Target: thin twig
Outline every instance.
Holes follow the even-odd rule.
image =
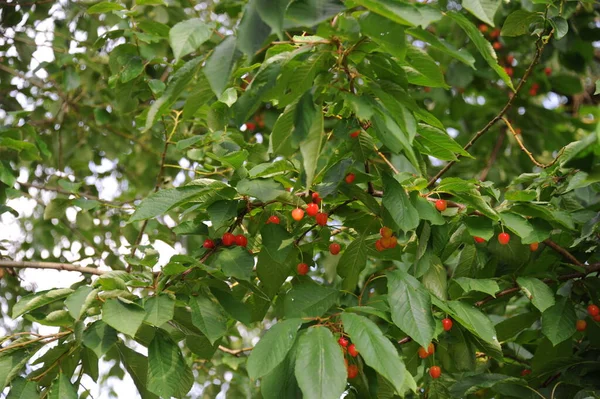
[[[505,132],[503,130],[499,135],[495,146],[491,154],[486,167],[482,171],[479,178],[480,181],[484,181],[486,178],[491,168],[495,161],[504,141],[505,136]]]
[[[373,147],[376,152],[392,170],[395,174],[399,174],[400,173],[395,167],[387,158],[382,152],[380,152],[378,148],[374,145]]]
[[[526,148],[518,134],[513,128],[511,124],[506,117],[502,117],[502,119],[505,123],[516,140],[523,152],[525,152],[532,162],[537,166],[544,169],[554,165],[563,153],[564,151],[564,146],[561,150],[557,156],[553,161],[548,164],[543,164],[537,161],[529,150]]]
[[[11,268],[26,269],[30,268],[37,269],[46,269],[64,271],[69,271],[78,272],[85,274],[101,275],[107,272],[94,268],[74,265],[67,263],[46,262],[32,261],[22,261],[0,260],[0,268]]]
[[[547,41],[541,37],[536,43],[536,51],[533,59],[523,76],[514,92],[500,112],[485,125],[481,130],[477,132],[463,148],[466,151],[482,136],[501,119],[504,115],[511,107],[514,101],[517,97],[540,58]],[[427,188],[433,187],[438,179],[446,173],[462,156],[458,153],[457,160],[451,161],[428,182]],[[552,30],[548,36],[552,36],[553,32]]]
[[[254,348],[252,347],[244,348],[235,350],[233,349],[228,348],[221,345],[220,344],[217,348],[223,352],[230,354],[234,356],[239,356],[245,352],[248,352],[252,350]]]
[[[569,261],[568,262],[581,267],[585,266],[578,260],[568,251],[556,243],[549,239],[547,239],[542,242],[545,244],[555,251],[560,254]]]

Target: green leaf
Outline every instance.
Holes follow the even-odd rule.
[[[69,199],[61,198],[54,198],[45,208],[43,218],[44,216],[44,220],[49,220],[55,218],[62,218],[65,214],[66,208],[70,205],[71,201]]]
[[[116,330],[109,326],[101,320],[98,320],[87,327],[83,335],[83,345],[90,349],[100,358],[111,349],[113,345],[117,342],[117,334]]]
[[[515,90],[513,85],[511,79],[503,68],[498,63],[496,54],[491,44],[490,43],[477,28],[474,24],[469,21],[465,16],[457,12],[452,11],[445,14],[456,22],[465,32],[479,51],[483,58],[511,90]]]
[[[293,104],[285,108],[284,112],[280,114],[273,128],[269,141],[269,153],[272,153],[286,157],[290,156],[294,153],[296,148],[293,143],[292,136],[294,128],[295,106]]]
[[[242,179],[236,186],[237,191],[241,194],[245,194],[258,199],[264,202],[268,202],[273,200],[285,193],[282,185],[272,179],[253,179],[255,180]]]
[[[422,285],[419,281],[405,272],[398,270],[387,274],[388,282],[388,300],[390,307],[392,319],[395,325],[412,338],[423,347],[427,347],[433,338],[435,330],[435,321],[432,314],[430,294]]]
[[[368,249],[365,237],[362,235],[349,244],[342,254],[338,264],[337,271],[338,274],[345,279],[342,284],[342,288],[347,291],[352,292],[358,283],[359,275],[366,266]]]
[[[172,76],[166,89],[160,98],[153,103],[150,108],[147,115],[144,130],[145,131],[149,130],[154,124],[156,119],[164,115],[180,96],[188,86],[193,79],[202,61],[202,57],[196,57],[185,64]]]
[[[280,107],[292,103],[302,95],[312,88],[314,80],[318,73],[324,70],[328,67],[328,61],[332,64],[332,58],[330,53],[326,51],[322,51],[317,53],[299,65],[294,66],[291,74],[287,70],[282,79],[286,76],[285,85],[282,89],[284,94],[279,100]]]
[[[285,317],[289,318],[302,317],[320,317],[335,304],[337,303],[340,293],[338,290],[315,283],[311,281],[296,285],[286,294],[283,306]]]
[[[378,326],[366,317],[350,313],[343,312],[341,317],[344,326],[344,330],[349,336],[367,365],[371,367],[388,380],[394,387],[399,396],[403,396],[408,389],[416,390],[416,384],[412,377],[406,370],[404,364],[399,356],[397,351],[393,344],[384,335]]]
[[[178,346],[164,330],[158,329],[148,348],[148,367],[147,386],[148,390],[161,397],[182,397],[186,395],[192,387],[194,381],[194,377],[190,368],[186,362]]]
[[[595,85],[596,85],[596,89],[595,90],[594,95],[596,95],[600,94],[600,79],[597,79]]]
[[[407,50],[407,62],[409,66],[403,68],[406,72],[409,83],[422,86],[448,88],[449,87],[446,83],[440,66],[424,51],[411,45]]]
[[[102,308],[102,320],[107,324],[119,331],[132,337],[134,337],[138,329],[144,320],[145,314],[143,307],[133,302],[120,299],[108,299],[104,304]]]
[[[120,359],[126,370],[132,378],[139,392],[142,399],[158,399],[158,397],[147,390],[148,359],[144,356],[120,343],[117,346],[119,353]]]
[[[481,195],[480,191],[473,189],[469,191],[463,191],[454,194],[457,199],[457,201],[468,205],[473,208],[479,211],[489,218],[497,222],[500,218],[498,214],[488,203]]]
[[[87,13],[90,14],[96,14],[105,13],[113,11],[118,11],[125,10],[125,7],[122,5],[117,3],[113,3],[108,1],[104,1],[99,3],[95,4],[87,9]]]
[[[368,36],[381,47],[382,50],[394,56],[399,62],[405,58],[407,49],[404,28],[391,20],[374,13],[365,13],[359,20],[362,34]]]
[[[555,299],[552,290],[544,283],[538,279],[527,277],[517,277],[517,282],[526,295],[531,301],[536,308],[543,312],[548,308],[555,304]]]
[[[491,220],[487,218],[476,216],[468,216],[463,219],[463,221],[465,224],[470,235],[474,237],[479,237],[483,238],[487,241],[491,239],[494,235],[494,229]]]
[[[184,56],[189,54],[196,50],[205,42],[209,39],[212,34],[212,30],[210,26],[205,23],[203,19],[198,18],[194,18],[176,24],[169,30],[169,41],[175,57],[175,62]]]
[[[422,197],[416,192],[411,192],[410,200],[413,205],[417,211],[420,219],[429,221],[433,225],[444,225],[446,222],[443,216],[437,211],[432,203],[426,199]]]
[[[283,32],[283,26],[285,14],[288,6],[291,0],[256,0],[256,9],[262,20],[271,27],[271,28],[278,36],[282,40],[284,39]]]
[[[453,278],[466,277],[475,277],[478,273],[480,266],[476,248],[472,243],[468,243],[461,251],[458,259],[458,263],[453,273]]]
[[[266,224],[261,230],[262,243],[265,251],[270,257],[270,258],[279,263],[283,263],[288,256],[293,246],[294,239],[283,226],[275,224]]]
[[[237,279],[250,281],[254,264],[254,257],[250,255],[247,249],[243,247],[236,247],[234,248],[226,249],[220,252],[212,263],[218,265],[226,276],[237,278]]]
[[[495,350],[495,353],[491,353],[489,354],[495,357],[502,357],[502,352],[500,344],[498,341],[496,332],[490,319],[483,312],[468,304],[458,301],[449,301],[447,304],[451,311],[452,317],[473,334],[481,339],[491,345],[491,349]]]
[[[74,292],[65,300],[65,304],[70,314],[75,320],[79,320],[90,306],[96,298],[99,290],[93,288],[89,286],[81,286]]]
[[[237,211],[238,201],[232,201],[226,200],[224,201],[217,201],[212,204],[207,208],[207,212],[210,217],[212,228],[216,231],[220,230],[224,226],[228,225],[228,222],[232,219],[237,216]]]
[[[148,196],[137,206],[136,210],[129,219],[128,223],[144,220],[156,217],[164,214],[171,209],[197,195],[206,189],[205,187],[191,185],[178,188],[160,190]]]
[[[464,397],[477,391],[483,388],[491,388],[498,384],[508,383],[508,382],[520,384],[525,384],[524,380],[518,378],[500,374],[490,373],[484,373],[476,375],[462,378],[451,387],[450,390],[452,397]]]
[[[419,144],[420,152],[437,158],[441,160],[449,161],[458,159],[456,154],[467,157],[473,158],[470,154],[463,149],[456,141],[445,132],[441,130],[431,126],[423,124],[419,124],[417,140]]]
[[[529,220],[526,219],[519,215],[511,213],[501,213],[500,215],[503,223],[508,229],[512,231],[520,237],[523,244],[528,244],[536,242],[541,242],[550,236],[550,231],[542,229],[536,225],[532,225]]]
[[[146,314],[144,320],[147,323],[154,326],[159,327],[164,324],[173,319],[175,302],[169,295],[159,295],[157,296],[152,296],[145,301],[144,306]]]
[[[442,300],[447,300],[447,271],[438,257],[434,255],[429,255],[430,266],[422,277],[422,284],[428,291]]]
[[[23,297],[12,307],[12,318],[15,319],[26,313],[62,299],[73,293],[73,290],[69,288],[61,288],[52,290],[42,291],[34,294],[30,294]]]
[[[373,129],[377,132],[377,135],[384,145],[393,152],[398,154],[403,152],[414,167],[418,170],[419,164],[408,136],[408,132],[404,132],[390,115],[384,112],[373,114]]]
[[[264,376],[261,381],[261,393],[264,399],[298,398],[301,397],[301,392],[298,386],[294,373],[298,343],[297,339],[285,358],[271,373]]]
[[[410,202],[408,196],[398,181],[387,175],[383,176],[384,187],[386,187],[383,197],[383,205],[387,210],[398,227],[404,231],[410,231],[415,229],[419,223],[419,215],[417,211]]]
[[[308,329],[299,339],[298,346],[296,352],[295,374],[305,399],[325,399],[341,397],[346,385],[346,371],[344,365],[342,350],[329,329],[323,326],[316,326]]]
[[[494,21],[493,23],[494,16],[500,5],[501,0],[463,0],[462,6],[472,14],[479,19],[489,25],[494,26]]]
[[[77,389],[72,385],[68,376],[60,372],[58,379],[54,382],[50,388],[50,392],[48,396],[49,399],[78,399]]]
[[[33,381],[27,380],[23,378],[17,378],[11,383],[11,388],[6,398],[7,399],[39,399],[40,395],[37,390],[37,383]]]
[[[141,74],[144,70],[144,65],[141,58],[136,56],[131,58],[124,67],[123,71],[121,73],[121,82],[124,83],[128,82],[134,79]]]
[[[405,3],[405,2],[394,0],[354,0],[353,3],[361,5],[370,10],[394,21],[400,24],[412,26],[421,26],[425,28],[433,22],[441,19],[442,15],[439,10],[426,5]]]
[[[453,280],[463,289],[463,291],[466,293],[474,291],[486,293],[493,296],[501,290],[497,282],[491,279],[477,279],[464,277],[460,277]]]
[[[410,28],[406,32],[417,39],[422,40],[430,44],[434,48],[451,56],[474,69],[475,58],[464,48],[458,49],[451,44],[439,38],[427,30],[419,28]]]
[[[520,333],[522,331],[530,327],[534,322],[538,320],[540,316],[538,312],[529,312],[527,313],[520,314],[502,321],[495,326],[497,334],[498,340],[502,342],[506,341]]]
[[[505,193],[505,199],[508,201],[523,202],[527,202],[535,200],[537,198],[537,194],[535,190],[510,190]]]
[[[238,27],[238,33],[237,37],[238,47],[249,59],[252,59],[255,52],[261,48],[266,38],[270,35],[271,29],[263,20],[260,16],[257,9],[256,0],[250,0],[246,5],[243,15]]]
[[[191,297],[189,302],[192,312],[192,322],[209,340],[212,345],[227,332],[227,319],[219,305],[209,298],[200,295],[195,297]]]
[[[7,351],[0,353],[0,391],[4,391],[4,388],[9,385],[12,380],[17,377],[26,364],[30,357],[35,353],[35,352],[31,346],[28,350],[27,348]],[[36,351],[40,346],[34,346]]]
[[[237,50],[236,45],[237,45],[235,36],[228,36],[220,43],[215,48],[210,56],[206,61],[203,71],[207,79],[214,94],[218,97],[223,93],[226,87],[233,69],[235,61],[239,58],[240,54]]]
[[[323,113],[319,111],[317,116],[312,122],[307,137],[299,143],[300,151],[302,155],[304,171],[306,176],[306,186],[307,190],[311,188],[313,183],[314,178],[319,158],[321,153],[322,147],[324,124]]]
[[[268,374],[278,366],[283,361],[294,344],[298,329],[302,324],[302,319],[288,319],[277,323],[269,329],[256,345],[252,351],[248,359],[247,368],[249,377],[255,380]]]
[[[576,331],[576,319],[577,319],[573,305],[569,299],[564,297],[556,301],[554,305],[546,309],[542,314],[542,332],[551,342],[555,346],[568,339],[571,338]]]
[[[529,26],[532,24],[539,22],[543,22],[544,18],[540,13],[531,12],[521,9],[513,12],[507,17],[502,27],[501,36],[514,37],[530,33]]]

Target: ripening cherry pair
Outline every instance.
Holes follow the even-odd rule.
[[[590,316],[594,321],[599,322],[600,322],[600,309],[597,305],[593,304],[592,304],[587,307],[587,311]]]
[[[221,241],[224,246],[228,246],[237,245],[243,247],[247,247],[248,241],[246,237],[243,234],[235,235],[227,231],[222,237]],[[215,242],[211,239],[206,239],[203,244],[203,247],[207,249],[214,249],[216,246]]]
[[[383,226],[380,230],[380,234],[381,238],[376,241],[375,244],[376,249],[380,252],[386,249],[391,249],[397,247],[397,237],[393,236],[393,231],[388,227]]]

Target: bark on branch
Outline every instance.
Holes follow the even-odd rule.
[[[78,266],[72,264],[66,263],[45,262],[33,261],[22,261],[0,260],[0,268],[9,268],[26,269],[30,268],[37,269],[46,269],[64,271],[69,271],[78,272],[85,274],[101,275],[107,273],[105,271],[90,267]]]

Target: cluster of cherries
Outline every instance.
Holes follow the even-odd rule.
[[[328,219],[328,214],[323,212],[319,212],[319,207],[318,203],[322,201],[317,192],[313,192],[312,195],[313,202],[307,205],[306,209],[306,213],[311,217],[315,217],[316,223],[321,226],[326,226]],[[296,221],[301,221],[304,217],[305,211],[298,207],[291,212],[292,218]]]
[[[419,357],[422,359],[424,359],[434,354],[435,352],[435,346],[431,342],[427,349],[420,347],[417,352]],[[441,375],[441,367],[433,365],[429,370],[429,373],[432,378],[435,379],[439,378]],[[453,324],[452,320],[449,318],[444,318],[442,321],[443,330],[448,331],[452,328]]]
[[[590,317],[595,321],[600,323],[600,309],[597,305],[593,304],[592,304],[587,307],[587,311]],[[586,330],[587,326],[587,322],[581,319],[576,321],[576,330],[581,332]]]
[[[359,353],[354,344],[350,344],[349,340],[343,336],[338,339],[339,346],[340,345],[344,353],[356,359]],[[358,365],[354,364],[348,364],[348,360],[346,358],[344,359],[347,371],[348,378],[351,379],[355,378],[359,373]]]
[[[381,252],[385,249],[391,249],[397,247],[397,237],[393,236],[393,231],[388,227],[383,226],[380,230],[381,239],[380,237],[375,243],[376,250]]]
[[[221,240],[223,245],[228,247],[233,245],[237,245],[243,247],[247,247],[248,241],[246,237],[243,234],[235,235],[229,232],[223,234]],[[206,239],[203,244],[203,247],[207,249],[214,249],[216,245],[212,239]]]

